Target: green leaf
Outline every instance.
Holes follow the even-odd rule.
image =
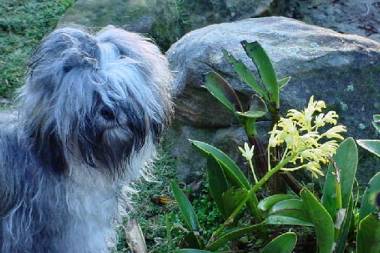
[[[379,172],[372,177],[368,184],[368,186],[365,191],[363,196],[359,213],[360,219],[362,219],[369,214],[376,211],[379,204],[376,203],[376,199],[378,195],[380,192],[380,172]]]
[[[376,114],[374,115],[373,116],[373,121],[372,123],[375,128],[377,131],[378,132],[380,133],[380,114]]]
[[[190,231],[191,232],[187,232],[183,238],[180,243],[180,247],[183,248],[191,248],[202,249],[204,248],[204,244],[201,239],[198,232]]]
[[[189,140],[192,144],[200,150],[204,155],[208,156],[210,155],[215,158],[229,176],[242,188],[244,188],[248,190],[250,189],[250,184],[248,180],[242,172],[242,171],[234,161],[228,156],[225,153],[213,146],[203,142],[194,140]]]
[[[216,159],[223,169],[229,181],[236,186],[243,189],[250,190],[251,188],[250,184],[247,178],[242,171],[232,159],[223,152],[215,147],[206,143],[199,141],[189,140],[192,144],[200,150],[205,156],[211,155]],[[261,214],[257,208],[258,201],[256,195],[252,194],[248,201],[248,206],[252,214],[257,218],[261,218]]]
[[[334,243],[334,225],[331,217],[327,211],[322,205],[316,197],[308,190],[305,187],[300,194],[304,204],[304,209],[309,219],[314,226],[317,240],[318,250],[319,253],[331,253],[333,249]]]
[[[249,110],[245,112],[237,112],[238,115],[248,118],[252,118],[255,119],[263,117],[268,111],[267,107],[264,101],[259,97],[255,95],[251,97],[251,104]]]
[[[229,241],[238,239],[249,233],[255,232],[256,231],[262,228],[263,224],[254,224],[256,225],[251,225],[251,226],[234,228],[220,235],[215,241],[209,242],[209,243],[206,247],[206,249],[214,251],[222,247],[228,243]]]
[[[333,159],[339,171],[341,185],[342,197],[342,208],[348,208],[349,201],[353,190],[353,186],[357,169],[358,159],[358,152],[356,144],[352,137],[346,139],[341,143],[336,152]]]
[[[237,95],[233,89],[223,77],[214,71],[211,72],[206,75],[206,81],[205,86],[210,93],[217,99],[228,109],[233,113],[237,110],[239,111],[243,111],[243,108],[239,99]]]
[[[378,215],[370,214],[360,221],[357,236],[357,253],[379,253],[380,251],[380,221]]]
[[[363,148],[374,154],[379,157],[380,157],[380,140],[372,140],[360,139],[362,140],[357,140],[358,144]]]
[[[297,239],[297,235],[293,232],[288,232],[274,238],[271,242],[270,242],[262,249],[261,253],[292,253],[296,245]]]
[[[332,218],[334,220],[335,220],[337,212],[336,187],[336,176],[334,171],[334,167],[332,163],[330,163],[326,174],[325,181],[323,189],[323,194],[321,200],[322,203]]]
[[[271,214],[277,213],[286,210],[303,210],[303,204],[302,200],[298,199],[287,199],[280,201],[274,205],[272,207],[269,212]]]
[[[336,243],[335,252],[345,252],[346,243],[348,235],[350,231],[350,227],[352,222],[353,212],[353,195],[351,195],[348,208],[345,209],[344,217],[340,217],[336,218],[335,226],[338,236]],[[340,227],[338,229],[337,226],[338,224],[336,223],[343,219],[343,221]],[[340,212],[337,213],[340,214]]]
[[[267,217],[275,216],[279,216],[291,218],[284,221],[288,222],[295,222],[297,223],[293,225],[300,225],[302,222],[302,225],[307,226],[312,226],[312,225],[309,218],[307,214],[304,210],[304,205],[301,199],[288,199],[280,201],[279,202],[274,205],[273,205],[268,214],[269,216]],[[292,224],[286,223],[282,224],[285,225],[290,225]],[[279,222],[278,218],[276,222]]]
[[[254,119],[263,117],[264,115],[265,117],[266,112],[264,111],[247,111],[245,112],[237,112],[238,115],[249,118],[254,118]]]
[[[257,41],[255,42],[249,43],[246,41],[242,41],[241,43],[248,56],[252,59],[257,68],[261,78],[266,88],[269,93],[270,100],[276,105],[276,108],[279,108],[279,86],[275,72],[272,64],[268,56],[265,51],[262,47]]]
[[[278,80],[278,83],[280,87],[280,89],[282,89],[288,84],[291,79],[291,77],[289,76]]]
[[[231,188],[224,192],[222,196],[223,208],[224,214],[227,219],[232,213],[247,196],[248,193],[247,190],[239,188],[238,189],[234,188]]]
[[[209,190],[210,194],[214,200],[217,206],[220,211],[224,216],[224,217],[228,217],[227,215],[227,211],[225,210],[222,196],[224,192],[225,192],[231,187],[228,182],[223,170],[220,165],[215,159],[215,158],[210,155],[209,154],[207,161],[207,175]]]
[[[242,81],[248,85],[258,94],[265,99],[268,100],[268,95],[266,90],[259,84],[257,82],[253,74],[248,68],[241,60],[237,60],[233,55],[229,53],[225,50],[223,50],[223,52],[224,56],[227,60],[233,67],[235,71],[238,75],[241,81]]]
[[[326,176],[323,192],[322,198],[321,202],[328,212],[334,221],[336,220],[337,212],[339,208],[348,208],[349,203],[352,191],[356,173],[358,160],[358,155],[357,148],[355,142],[352,138],[348,138],[342,142],[338,148],[336,153],[333,158],[333,163],[330,163],[328,169]],[[339,192],[337,197],[337,189],[340,188]],[[342,194],[339,194],[340,190]]]
[[[186,196],[179,187],[177,183],[173,181],[171,183],[171,187],[175,198],[179,206],[182,215],[189,230],[198,232],[200,229],[199,223],[196,215],[192,206],[190,202]]]
[[[275,225],[288,225],[307,226],[314,226],[311,223],[296,217],[301,217],[297,214],[300,214],[295,212],[290,217],[288,213],[284,215],[272,215],[268,216],[266,220],[266,224]]]
[[[180,249],[175,251],[177,253],[213,253],[210,251],[195,249]]]
[[[272,195],[266,198],[261,200],[258,205],[258,208],[263,211],[265,212],[269,211],[272,207],[274,205],[279,202],[283,200],[289,199],[293,199],[297,198],[296,196],[288,194],[274,194],[276,195]]]

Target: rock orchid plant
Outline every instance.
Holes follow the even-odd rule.
[[[280,100],[279,93],[290,79],[289,77],[278,80],[268,56],[258,42],[249,43],[243,41],[242,45],[248,55],[256,65],[261,79],[260,84],[243,63],[224,50],[224,56],[232,65],[242,81],[249,85],[257,94],[258,107],[251,107],[245,111],[239,98],[225,79],[213,70],[206,78],[206,87],[226,108],[234,113],[246,131],[249,142],[238,148],[248,164],[253,179],[252,183],[233,160],[219,149],[203,142],[191,140],[192,144],[207,158],[207,167],[209,191],[225,220],[213,233],[211,238],[203,239],[198,221],[190,202],[175,182],[172,182],[172,188],[186,225],[189,231],[185,239],[189,248],[177,250],[183,253],[217,252],[229,242],[240,238],[250,233],[256,233],[258,237],[267,238],[268,228],[279,225],[311,227],[315,230],[317,252],[322,253],[339,252],[376,253],[380,252],[380,215],[379,211],[380,173],[376,174],[370,181],[359,206],[359,194],[353,192],[354,188],[358,157],[355,141],[351,138],[344,139],[342,134],[346,132],[346,128],[338,123],[338,114],[333,111],[324,112],[326,104],[311,97],[307,106],[303,111],[289,110],[285,117],[281,117],[279,113]],[[280,173],[289,173],[302,169],[309,171],[313,177],[326,176],[321,199],[303,185],[301,191],[289,194],[275,194],[260,200],[257,194],[274,175]],[[293,252],[297,241],[297,235],[293,232],[287,232],[275,237],[260,252]],[[257,138],[256,120],[265,115],[269,110],[273,125],[266,150]],[[239,216],[244,210],[248,210],[252,218],[249,225],[238,225]],[[265,167],[265,174],[260,178],[256,172],[258,166]],[[358,143],[368,148],[374,141],[364,140]],[[254,159],[255,154],[261,156],[265,153],[266,160]],[[328,168],[326,174],[323,170],[325,164]],[[355,242],[348,240],[355,237]]]

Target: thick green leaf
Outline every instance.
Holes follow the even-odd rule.
[[[258,207],[259,209],[265,212],[270,210],[272,207],[274,205],[279,202],[283,200],[289,199],[293,199],[298,198],[294,195],[288,194],[274,194],[276,195],[272,195],[264,199],[263,199],[259,202]]]
[[[280,89],[282,89],[288,84],[291,79],[291,77],[289,76],[278,80],[278,83],[280,87]]]
[[[204,248],[204,244],[199,234],[199,233],[191,231],[189,233],[188,231],[182,239],[179,246],[181,247],[179,248],[189,248],[202,249]]]
[[[270,242],[262,249],[261,253],[292,253],[296,245],[297,239],[297,235],[293,232],[288,232],[274,238],[271,242]]]
[[[335,226],[338,236],[336,243],[335,252],[345,252],[347,238],[349,234],[353,216],[353,195],[351,195],[351,196],[348,208],[344,209],[341,209],[342,211],[344,210],[344,212],[338,212],[338,216],[343,216],[341,217],[337,217],[335,222]]]
[[[199,141],[189,140],[192,144],[200,150],[206,156],[210,155],[214,157],[218,162],[224,170],[225,174],[230,182],[237,187],[245,189],[250,190],[251,188],[250,184],[247,178],[242,171],[232,159],[223,152],[215,147],[206,143]],[[256,195],[252,194],[250,197],[247,204],[251,212],[255,218],[260,218],[261,214],[257,208],[258,201]]]
[[[200,229],[199,223],[196,215],[192,206],[190,202],[186,196],[179,187],[177,183],[173,181],[171,183],[171,187],[175,198],[179,206],[182,215],[189,230],[198,232]]]
[[[221,235],[214,241],[209,243],[206,247],[206,249],[214,251],[225,245],[229,241],[238,239],[249,233],[255,232],[263,227],[263,224],[254,224],[256,225],[251,225],[251,226],[234,228],[226,232]]]
[[[180,249],[175,251],[177,253],[213,253],[210,251],[195,249]]]
[[[353,190],[353,186],[357,169],[358,159],[358,152],[356,144],[352,137],[346,139],[342,142],[338,148],[336,153],[333,159],[335,162],[335,166],[338,168],[340,177],[342,197],[342,208],[348,208],[349,201]]]
[[[378,203],[376,203],[376,199],[378,195],[380,192],[380,172],[379,172],[373,176],[371,180],[369,181],[368,186],[365,191],[363,196],[361,205],[359,213],[360,219],[362,219],[369,214],[376,211]]]
[[[237,95],[233,89],[223,77],[214,71],[213,71],[206,75],[206,81],[205,86],[212,95],[216,98],[228,109],[233,113],[237,110],[239,111],[243,111],[243,109],[240,101]]]
[[[380,157],[380,140],[367,140],[363,139],[361,140],[357,140],[358,144],[363,148],[374,154],[379,157]]]
[[[253,118],[255,119],[263,117],[268,112],[264,111],[247,111],[245,112],[237,112],[238,115],[249,118]]]
[[[272,207],[269,212],[271,214],[277,213],[282,211],[285,210],[303,210],[303,204],[302,200],[298,199],[286,199],[281,201],[280,201],[274,205]]]
[[[251,118],[255,119],[263,117],[268,111],[266,104],[263,100],[263,99],[255,95],[254,94],[251,98],[251,104],[249,110],[245,112],[237,112],[237,114],[244,117]]]
[[[380,133],[380,114],[376,114],[374,115],[373,116],[373,121],[372,123],[375,128],[377,131],[378,132]]]
[[[257,82],[253,74],[248,68],[241,60],[237,60],[233,55],[229,53],[225,50],[223,50],[223,52],[224,56],[227,60],[233,67],[235,71],[238,75],[241,80],[242,81],[247,84],[258,94],[265,99],[268,100],[268,95],[266,90],[259,84]]]
[[[229,174],[230,178],[231,178],[242,188],[244,188],[248,190],[250,189],[250,184],[248,180],[242,172],[242,171],[234,161],[228,156],[225,153],[213,146],[203,142],[194,140],[190,140],[190,142],[207,156],[211,155],[211,156],[215,158],[218,162],[225,170],[225,172]]]
[[[268,216],[266,220],[266,224],[275,225],[288,225],[307,226],[313,226],[313,224],[309,222],[299,218],[301,213],[300,211],[294,211],[293,214],[289,215],[291,214],[289,212],[284,215],[272,215]]]
[[[360,221],[357,236],[357,253],[379,253],[380,251],[380,224],[379,215],[371,214],[370,214]]]
[[[307,214],[304,210],[304,208],[302,200],[298,199],[286,199],[281,201],[280,201],[273,205],[268,214],[268,217],[273,216],[279,216],[291,218],[290,220],[286,220],[286,222],[295,222],[298,223],[294,225],[299,225],[299,223],[302,223],[302,225],[308,226],[312,225]],[[291,224],[285,223],[283,224],[285,225],[289,225]]]
[[[223,213],[227,219],[232,213],[239,205],[243,200],[245,198],[246,198],[248,193],[247,190],[239,188],[238,189],[234,188],[231,188],[222,194],[223,211],[225,212]]]
[[[335,221],[337,211],[336,186],[337,182],[336,179],[336,175],[334,167],[332,163],[330,163],[326,174],[325,181],[323,189],[323,194],[321,200],[321,201],[323,205],[329,213],[333,220]]]
[[[308,190],[305,187],[300,194],[304,204],[304,209],[310,220],[312,224],[313,223],[316,235],[318,248],[318,253],[331,253],[333,249],[334,243],[334,225],[331,217],[327,211],[322,205],[316,197]]]
[[[242,41],[241,43],[247,54],[252,60],[256,66],[259,72],[261,78],[269,93],[270,100],[275,104],[278,109],[279,107],[279,86],[275,72],[272,64],[268,56],[265,51],[262,47],[257,41],[255,42],[249,43],[246,41]]]
[[[338,203],[342,203],[341,208],[348,208],[348,205],[352,191],[356,173],[358,160],[358,156],[356,144],[352,138],[348,138],[341,143],[336,153],[333,158],[333,163],[330,163],[327,172],[321,201],[324,206],[334,221],[336,220],[337,212],[340,207],[339,207]],[[337,194],[337,190],[340,186],[341,194],[339,200]]]
[[[224,217],[228,217],[227,211],[225,210],[222,197],[223,193],[227,191],[231,186],[229,184],[226,175],[225,176],[224,171],[221,167],[219,163],[217,162],[213,156],[209,155],[208,159],[207,160],[207,175],[209,191],[217,206],[220,211],[224,216]]]

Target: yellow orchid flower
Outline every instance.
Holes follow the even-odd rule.
[[[242,147],[238,147],[240,151],[242,154],[242,155],[247,161],[252,160],[252,159],[254,152],[254,147],[253,145],[250,149],[248,143],[245,142],[244,145],[244,150]]]
[[[294,167],[284,168],[281,169],[285,171],[294,171],[304,168],[311,172],[312,176],[317,177],[323,175],[321,168],[321,164],[327,164],[329,160],[335,153],[338,146],[338,140],[343,140],[342,133],[346,132],[346,127],[342,125],[337,125],[338,114],[334,111],[330,111],[326,113],[321,112],[327,107],[324,101],[315,101],[313,95],[309,101],[308,105],[302,112],[294,109],[289,110],[285,118],[280,118],[279,122],[275,125],[270,133],[268,148],[269,155],[269,149],[284,145],[285,149],[282,160],[289,158]],[[322,133],[318,131],[322,126],[325,129],[329,125],[333,126]]]
[[[251,170],[253,176],[256,183],[258,182],[257,176],[256,176],[253,165],[252,160],[254,153],[254,148],[253,144],[251,148],[250,148],[248,143],[245,142],[244,144],[244,148],[240,147],[238,147],[243,156],[247,161]]]

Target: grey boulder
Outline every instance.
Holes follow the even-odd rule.
[[[203,87],[205,74],[210,71],[210,66],[221,73],[228,80],[243,99],[244,103],[249,104],[252,90],[238,79],[236,74],[224,58],[221,49],[225,49],[241,60],[255,72],[255,68],[239,43],[244,40],[260,42],[271,58],[279,77],[292,76],[291,82],[281,91],[281,105],[282,113],[291,108],[303,109],[312,94],[318,99],[325,100],[330,109],[336,110],[340,116],[340,121],[348,127],[348,135],[358,138],[375,138],[375,132],[371,125],[372,115],[380,111],[380,43],[357,35],[342,34],[326,28],[310,25],[289,18],[279,17],[267,17],[242,20],[237,22],[212,25],[190,32],[169,48],[167,53],[172,69],[176,76],[173,91],[176,97],[176,114],[175,127],[171,131],[180,138],[174,138],[173,149],[177,158],[181,178],[187,179],[198,173],[204,165],[204,161],[193,153],[190,159],[198,162],[191,163],[186,156],[192,148],[183,138],[198,138],[216,144],[215,137],[222,129],[227,143],[229,138],[235,142],[236,138],[226,132],[230,130],[236,133],[236,121]],[[365,181],[377,169],[373,163],[367,164],[367,160],[362,163],[366,165],[359,170]],[[237,155],[236,145],[223,145],[226,152]]]

